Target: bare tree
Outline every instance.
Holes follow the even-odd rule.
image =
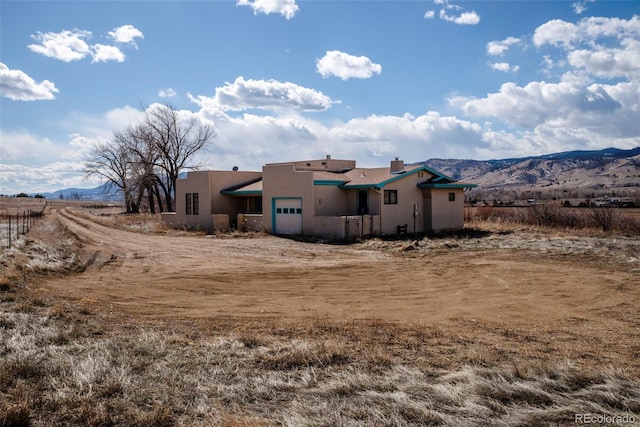
[[[114,131],[113,143],[106,143],[96,146],[85,165],[86,176],[97,175],[104,177],[110,184],[119,188],[123,192],[128,212],[138,212],[143,199],[146,194],[151,212],[155,212],[156,201],[160,211],[175,211],[175,192],[176,180],[184,169],[197,169],[198,165],[192,163],[194,154],[210,143],[214,135],[213,129],[192,115],[183,115],[168,104],[145,108],[145,117],[142,123]]]
[[[137,205],[140,205],[145,195],[147,196],[149,208],[151,213],[155,213],[156,200],[161,213],[164,210],[158,187],[160,183],[157,173],[159,170],[158,165],[160,157],[146,126],[141,125],[130,125],[123,130],[118,130],[114,131],[114,140],[129,153],[130,168],[130,178],[132,185],[137,188]]]
[[[111,143],[102,143],[95,146],[90,155],[90,160],[85,162],[84,167],[86,177],[97,175],[105,178],[110,186],[114,186],[118,188],[122,191],[125,201],[126,209],[127,213],[135,213],[139,212],[139,205],[136,199],[136,189],[131,176],[131,166],[132,164],[129,150],[121,142],[117,140]]]
[[[194,116],[182,117],[179,112],[175,110],[171,104],[155,106],[146,110],[144,125],[146,131],[159,155],[158,165],[161,169],[164,176],[158,181],[163,183],[162,188],[165,194],[165,199],[168,211],[175,211],[175,185],[180,173],[186,169],[197,169],[198,165],[190,163],[195,153],[208,145],[214,137],[214,131],[212,127],[204,124]]]

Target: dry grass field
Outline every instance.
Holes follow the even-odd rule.
[[[491,222],[472,222],[461,232],[401,241],[375,239],[347,245],[302,242],[260,234],[226,233],[209,235],[166,229],[152,216],[101,215],[101,210],[55,207],[13,248],[0,251],[0,425],[182,425],[265,426],[376,425],[400,426],[419,425],[572,425],[585,413],[601,421],[640,422],[640,241],[639,236],[593,230],[566,230]]]

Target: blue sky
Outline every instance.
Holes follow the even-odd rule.
[[[110,140],[113,131],[139,120],[145,107],[168,102],[188,116],[193,114],[216,129],[212,145],[195,160],[209,169],[259,170],[264,163],[332,156],[357,160],[360,166],[383,166],[396,156],[410,163],[433,158],[487,159],[525,156],[580,149],[640,147],[640,1],[337,1],[253,0],[223,1],[1,1],[0,9],[0,194],[49,191],[70,187],[93,187],[101,182],[83,179],[82,166],[94,144]]]

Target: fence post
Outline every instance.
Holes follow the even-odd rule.
[[[8,218],[8,238],[9,244],[8,246],[10,250],[11,248],[11,216],[9,213]]]

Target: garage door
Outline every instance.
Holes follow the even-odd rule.
[[[290,199],[289,197],[285,199],[274,199],[274,207],[275,227],[274,234],[302,234],[302,200],[299,198]]]

